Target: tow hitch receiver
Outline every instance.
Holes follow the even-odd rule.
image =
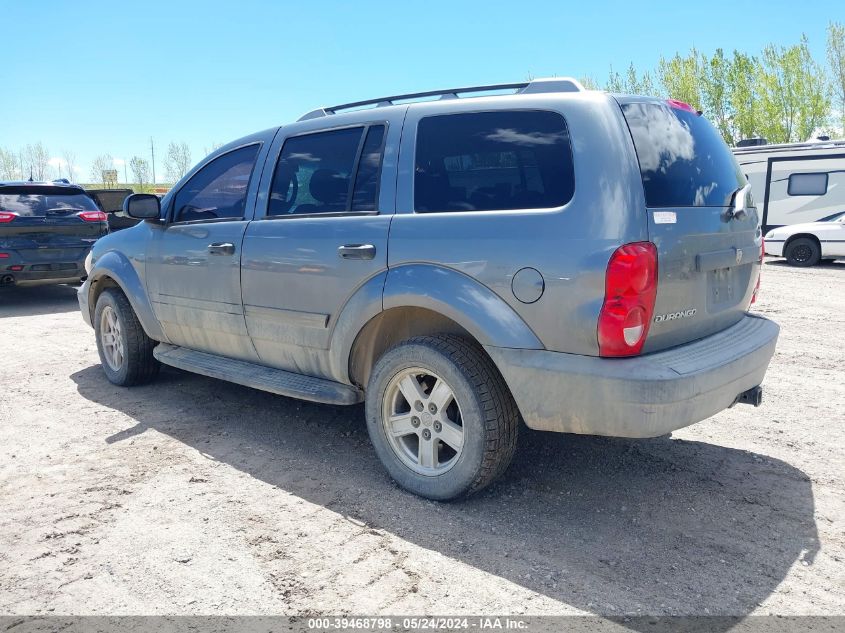
[[[760,406],[762,402],[763,391],[761,386],[756,386],[738,395],[734,403],[735,404],[745,404],[752,405],[756,407]]]

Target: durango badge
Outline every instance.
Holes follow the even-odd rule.
[[[680,319],[693,317],[696,313],[697,309],[693,308],[673,313],[658,315],[654,317],[654,322],[658,323]]]

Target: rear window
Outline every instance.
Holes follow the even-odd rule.
[[[647,207],[679,207],[726,206],[731,204],[733,194],[746,182],[730,150],[714,127],[703,117],[693,112],[671,107],[667,104],[638,102],[621,105],[632,135],[640,165]]]
[[[414,188],[415,212],[433,212],[530,209],[561,207],[571,199],[574,191],[574,176],[569,135],[564,118],[557,113],[542,111],[494,111],[426,117],[418,125]]]
[[[63,212],[76,211],[95,211],[99,210],[93,199],[83,192],[73,192],[64,188],[42,187],[37,188],[29,187],[5,187],[0,190],[0,211],[11,212],[23,217],[44,216],[50,211],[59,211]]]

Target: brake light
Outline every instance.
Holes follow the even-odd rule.
[[[1,252],[0,253],[0,259],[7,259],[10,257],[9,253]]]
[[[599,316],[597,334],[600,355],[604,357],[632,356],[640,353],[648,333],[653,314],[657,288],[657,250],[652,242],[637,242],[621,246],[612,255],[607,267],[605,297]]]
[[[85,221],[92,222],[102,222],[107,220],[107,216],[104,212],[98,211],[85,211],[78,213],[78,216]]]
[[[756,302],[761,285],[762,269],[765,253],[765,243],[764,238],[761,238],[760,261],[760,267],[758,272],[758,276],[752,296],[750,304],[754,304]]]
[[[7,223],[13,221],[17,216],[17,214],[9,212],[0,211],[0,223]]]
[[[670,107],[690,112],[699,116],[703,113],[699,111],[689,104],[675,99],[666,99],[666,102]]]

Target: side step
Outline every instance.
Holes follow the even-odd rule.
[[[206,376],[231,382],[284,396],[326,404],[347,405],[355,404],[363,400],[363,393],[355,387],[328,380],[271,368],[248,362],[231,359],[213,354],[193,350],[160,342],[153,350],[154,357],[164,364]]]

